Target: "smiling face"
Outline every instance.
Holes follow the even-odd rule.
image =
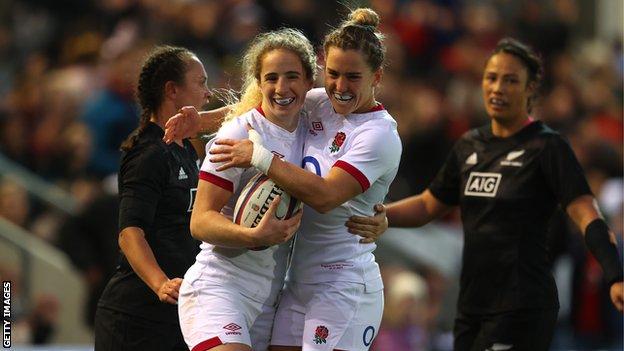
[[[211,95],[207,85],[207,75],[203,65],[196,56],[191,56],[187,62],[187,71],[185,72],[183,84],[177,86],[179,92],[176,96],[176,100],[175,104],[177,109],[178,109],[184,106],[193,106],[200,110],[208,101]]]
[[[528,101],[534,91],[533,84],[528,83],[528,73],[527,69],[521,61],[513,55],[501,52],[490,57],[485,68],[482,83],[482,89],[484,102],[488,115],[495,121],[501,124],[506,125],[515,123],[528,117]]]
[[[289,50],[283,49],[277,49],[267,52],[262,59],[259,80],[262,98],[261,106],[267,118],[286,129],[290,130],[294,121],[295,127],[297,121],[296,117],[301,109],[305,100],[306,93],[310,90],[313,84],[311,80],[306,74],[301,61],[298,55]]]
[[[363,54],[355,50],[345,50],[335,47],[329,47],[327,52],[325,68],[324,72],[325,76],[325,88],[334,109],[338,114],[345,115],[352,113],[363,113],[368,111],[376,105],[374,93],[374,89],[379,83],[381,79],[381,69],[373,72],[367,63]]]

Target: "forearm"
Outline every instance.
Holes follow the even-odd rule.
[[[145,239],[143,230],[137,227],[129,227],[122,230],[119,235],[119,246],[136,274],[156,293],[162,284],[169,279],[159,265],[149,245]]]
[[[450,206],[446,206],[434,198],[430,192],[428,190],[418,195],[414,196],[386,205],[386,214],[388,221],[390,227],[420,227],[445,214],[450,210]]]
[[[388,223],[390,227],[419,227],[427,223],[424,205],[417,195],[386,205],[386,215],[388,219]]]
[[[334,189],[328,181],[324,178],[297,166],[289,162],[286,162],[274,156],[267,175],[272,179],[283,189],[292,196],[300,200],[317,211],[323,213],[328,211],[338,206],[344,202],[339,189]]]
[[[615,237],[613,233],[608,227],[601,215],[595,199],[591,195],[586,195],[578,198],[571,202],[566,209],[568,214],[577,225],[584,235],[585,243],[592,254],[599,262],[605,274],[606,280],[612,284],[618,281],[622,281],[622,264],[617,249]]]
[[[217,246],[230,247],[245,248],[258,246],[252,234],[252,229],[244,227],[234,223],[228,218],[216,211],[212,210],[206,211],[194,211],[192,215],[190,229],[191,227],[191,233],[194,238]]]
[[[200,117],[199,122],[201,132],[206,133],[213,133],[217,131],[221,125],[225,117],[230,110],[230,106],[225,106],[220,108],[208,111],[203,111],[199,112]]]

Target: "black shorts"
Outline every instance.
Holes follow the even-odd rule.
[[[459,312],[455,320],[454,333],[454,351],[488,351],[492,350],[509,351],[548,351],[551,342],[557,318],[558,308],[543,310],[520,310],[496,314],[467,314]]]
[[[157,322],[126,314],[98,306],[95,317],[95,351],[135,351],[137,350],[188,351],[188,348],[184,340],[178,324]]]

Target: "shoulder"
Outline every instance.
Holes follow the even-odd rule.
[[[324,88],[314,88],[307,92],[305,101],[304,106],[304,110],[308,112],[308,113],[312,113],[317,110],[324,104],[329,103],[329,99],[326,93]]]
[[[376,112],[373,112],[373,117],[371,120],[373,123],[377,125],[385,128],[391,130],[396,130],[397,128],[397,124],[396,120],[392,117],[388,111],[384,109]]]
[[[255,108],[254,108],[224,123],[220,128],[217,134],[217,137],[222,138],[243,139],[248,137],[247,124],[251,124],[253,128],[256,124],[258,119],[256,115],[259,115]]]
[[[306,103],[315,103],[313,102],[319,103],[323,101],[327,101],[329,99],[326,92],[324,88],[314,88],[307,92],[306,97]]]
[[[354,140],[360,140],[356,143],[364,143],[379,152],[384,153],[399,153],[402,148],[401,140],[397,130],[397,122],[384,110],[376,112],[370,116],[371,118],[364,121],[354,129]]]
[[[543,122],[539,121],[535,121],[530,127],[532,127],[534,131],[533,132],[536,136],[549,139],[558,140],[565,140],[565,138],[557,131],[551,128]]]
[[[535,121],[527,127],[527,130],[521,138],[523,142],[531,144],[538,148],[554,148],[558,149],[565,148],[569,148],[569,143],[565,137],[557,131],[551,128],[541,121]]]
[[[374,112],[368,113],[367,116],[357,117],[365,119],[357,122],[359,125],[354,129],[355,133],[360,134],[378,135],[379,137],[384,138],[399,139],[397,128],[397,123],[391,115],[386,110],[382,110]]]
[[[486,137],[491,135],[491,124],[487,122],[487,124],[471,129],[465,132],[458,140],[459,141],[469,142],[476,140],[485,139]]]
[[[142,140],[129,150],[123,154],[120,172],[122,174],[133,171],[140,172],[149,172],[161,168],[166,168],[168,164],[167,151],[166,145],[161,140]]]
[[[462,134],[455,142],[452,149],[452,152],[457,152],[458,148],[460,150],[464,148],[471,148],[476,144],[486,144],[492,139],[491,128],[489,123],[482,126],[470,129]]]

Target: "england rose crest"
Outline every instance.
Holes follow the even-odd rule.
[[[343,144],[346,138],[346,134],[343,132],[338,132],[335,137],[330,148],[330,152],[333,153],[338,151]]]
[[[327,343],[327,338],[329,334],[329,332],[328,328],[322,325],[318,325],[315,331],[314,342],[317,344]]]

